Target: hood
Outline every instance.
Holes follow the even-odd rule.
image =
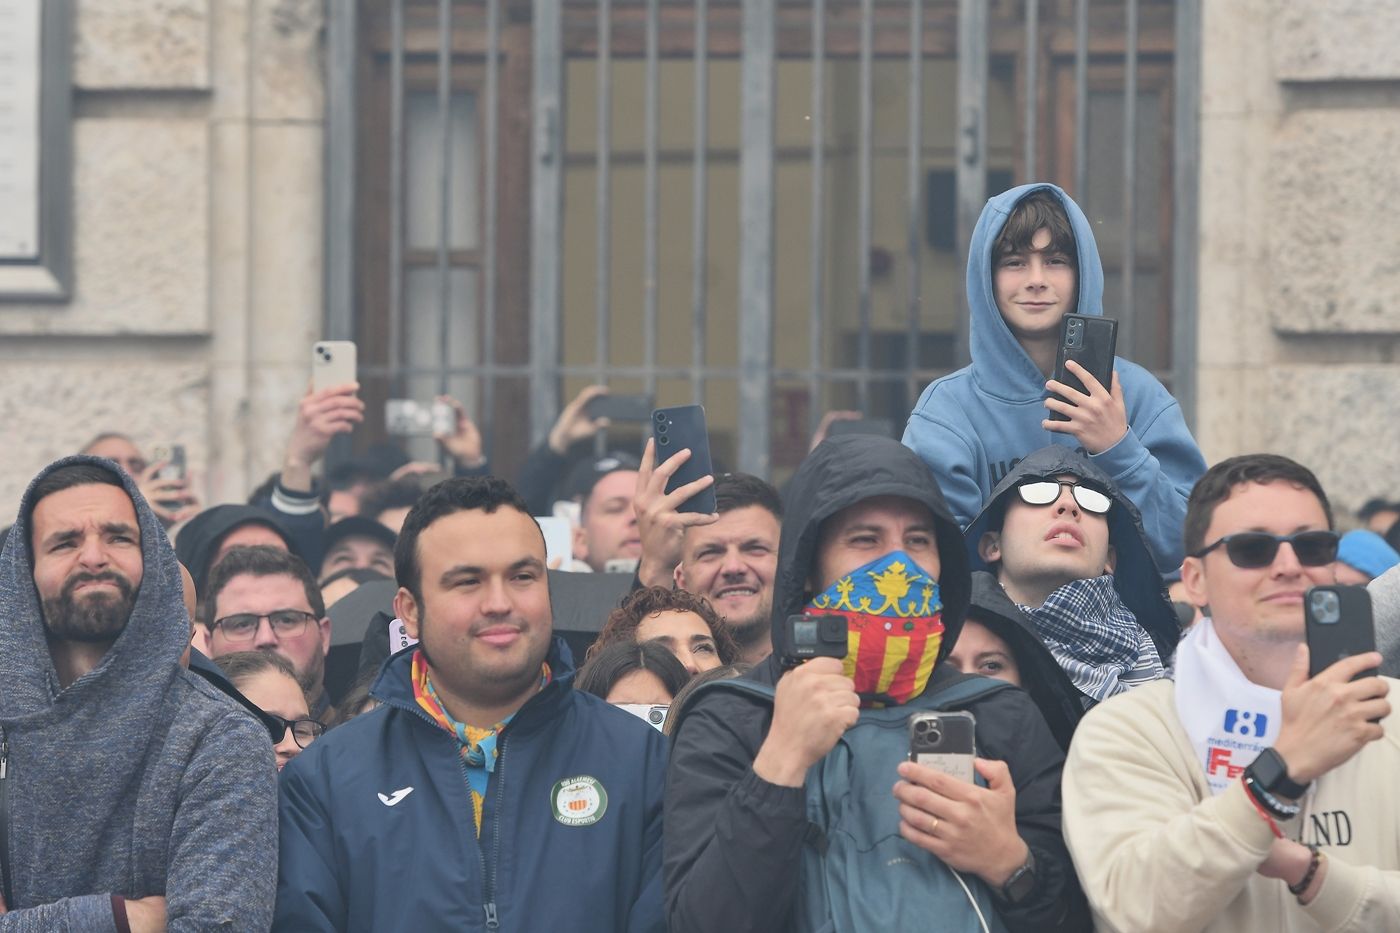
[[[1039,400],[1045,396],[1045,377],[1022,348],[998,311],[993,288],[992,247],[1017,203],[1034,192],[1044,189],[1053,192],[1063,205],[1076,241],[1078,261],[1076,314],[1102,316],[1103,270],[1090,223],[1077,204],[1059,187],[1046,183],[1034,183],[1011,189],[990,199],[983,209],[971,237],[966,277],[966,291],[970,312],[969,333],[973,377],[982,391],[1008,401]]]
[[[775,648],[781,644],[781,626],[790,614],[800,613],[807,599],[807,581],[816,557],[820,528],[823,521],[847,507],[876,496],[895,495],[925,504],[935,516],[936,540],[941,566],[938,576],[945,630],[939,656],[940,662],[951,650],[961,626],[969,600],[968,562],[959,527],[946,504],[932,472],[916,453],[892,439],[867,435],[846,435],[828,438],[805,458],[787,487],[774,596],[772,621]],[[776,681],[781,671],[778,649],[759,667],[760,679]]]
[[[192,518],[177,534],[176,552],[180,561],[188,568],[195,581],[197,592],[202,600],[207,582],[211,561],[223,537],[238,527],[249,524],[261,524],[278,533],[291,552],[300,556],[291,536],[275,514],[266,509],[250,505],[226,504],[207,509]]]
[[[23,496],[17,521],[0,554],[0,684],[0,719],[48,729],[51,736],[63,734],[55,727],[69,720],[88,720],[87,727],[121,729],[120,720],[148,720],[135,728],[149,728],[149,718],[158,709],[171,682],[183,673],[179,660],[189,643],[189,619],[184,605],[182,580],[175,554],[162,527],[132,479],[109,459],[75,455],[58,461],[41,471]],[[40,600],[33,581],[30,512],[35,483],[55,470],[73,464],[91,464],[107,469],[119,477],[136,510],[141,538],[143,573],[128,624],[97,667],[62,691],[64,703],[57,703],[58,679],[47,644]]]
[[[994,576],[987,572],[974,572],[971,576],[971,600],[966,619],[978,621],[1008,644],[1020,670],[1022,686],[1037,704],[1061,748],[1067,751],[1075,728],[1083,714],[1082,695],[1041,640],[1030,621],[1006,594]]]
[[[968,527],[965,537],[973,571],[990,569],[977,553],[977,546],[983,534],[1000,526],[1009,498],[1016,495],[1014,487],[1025,478],[1070,474],[1087,481],[1107,493],[1115,502],[1108,515],[1109,540],[1116,552],[1114,583],[1122,601],[1152,638],[1164,663],[1169,664],[1179,639],[1180,629],[1168,596],[1165,583],[1151,552],[1138,510],[1107,474],[1082,455],[1067,447],[1055,445],[1042,448],[1027,455],[995,487],[987,503]]]

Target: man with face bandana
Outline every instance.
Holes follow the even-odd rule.
[[[796,931],[803,847],[810,840],[803,785],[810,767],[823,759],[864,709],[903,704],[927,691],[940,690],[965,676],[941,662],[952,649],[969,601],[968,561],[960,533],[929,470],[914,453],[892,441],[848,436],[828,439],[807,458],[791,482],[780,546],[773,610],[774,654],[746,676],[777,689],[772,705],[730,690],[697,695],[674,735],[667,785],[664,869],[668,920],[672,931]],[[1002,928],[1020,932],[1084,928],[1086,913],[1060,832],[1058,783],[1063,756],[1039,711],[1024,692],[1008,687],[960,706],[976,716],[979,786],[969,785],[909,762],[889,761],[890,807],[898,811],[909,858],[938,858],[968,879],[979,878],[994,895]],[[844,661],[821,657],[787,671],[782,664],[787,617],[800,612],[845,614],[849,621],[848,653]]]

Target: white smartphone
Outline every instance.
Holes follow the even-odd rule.
[[[550,516],[548,517],[535,517],[545,537],[547,565],[566,570],[572,558],[572,527],[567,518]]]
[[[313,390],[318,391],[357,382],[357,347],[353,341],[319,341],[314,344],[312,351],[312,376]]]
[[[975,719],[971,713],[964,711],[951,712],[916,712],[911,714],[908,725],[910,751],[909,760],[936,769],[970,784],[974,779],[975,739]]]

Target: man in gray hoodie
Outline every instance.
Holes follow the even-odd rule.
[[[276,780],[268,731],[204,680],[180,666],[190,635],[179,566],[161,525],[131,479],[100,458],[71,456],[41,471],[23,498],[17,521],[0,554],[0,894],[0,931],[267,930],[271,924],[277,865]]]

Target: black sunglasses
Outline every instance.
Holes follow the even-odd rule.
[[[264,717],[274,745],[282,741],[288,729],[292,731],[293,739],[300,748],[305,749],[314,740],[324,734],[326,728],[324,724],[317,720],[309,718],[289,720],[263,710]]]
[[[1200,558],[1223,545],[1230,561],[1237,567],[1243,569],[1258,569],[1270,566],[1275,559],[1281,542],[1289,543],[1299,563],[1304,566],[1324,566],[1336,561],[1339,545],[1339,535],[1333,531],[1317,530],[1296,533],[1292,535],[1280,536],[1262,532],[1247,532],[1227,535],[1189,556]]]
[[[1100,490],[1086,484],[1047,478],[1026,479],[1017,485],[1017,491],[1022,501],[1031,506],[1048,506],[1057,501],[1063,488],[1069,488],[1076,503],[1087,512],[1096,515],[1108,514],[1112,504],[1111,498]]]

